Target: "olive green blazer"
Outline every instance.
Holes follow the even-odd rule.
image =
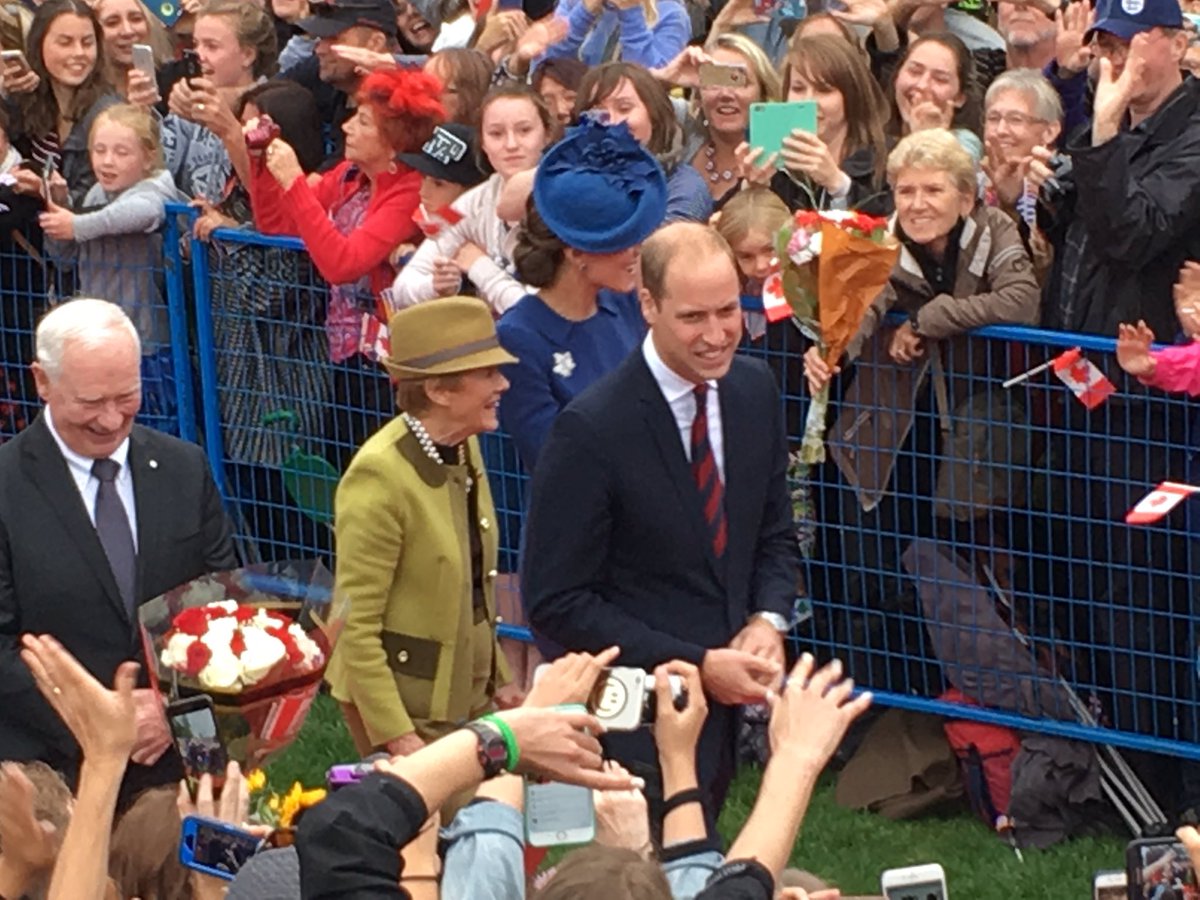
[[[495,644],[495,592],[498,540],[493,503],[477,440],[468,441],[467,466],[437,464],[426,455],[402,418],[397,417],[362,445],[341,480],[336,493],[335,520],[337,550],[335,589],[350,600],[350,613],[325,675],[334,698],[356,706],[371,742],[377,746],[413,730],[417,722],[459,722],[472,713],[473,615],[468,513],[468,469],[478,480],[478,524],[482,541],[487,618],[491,626],[496,686],[508,680],[502,653]]]

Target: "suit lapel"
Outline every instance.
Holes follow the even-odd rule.
[[[638,394],[647,428],[654,440],[665,470],[679,500],[683,520],[692,532],[691,539],[701,550],[714,576],[723,581],[723,568],[714,555],[705,524],[700,496],[694,482],[673,412],[648,367],[639,349],[634,361],[638,385]]]
[[[98,536],[67,464],[44,419],[44,415],[40,415],[29,428],[24,447],[25,462],[33,483],[59,519],[72,545],[93,570],[111,604],[123,619],[128,621],[128,615]]]

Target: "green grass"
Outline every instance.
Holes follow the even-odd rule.
[[[1082,900],[1091,896],[1091,877],[1097,869],[1122,868],[1125,837],[1077,840],[1045,851],[1024,851],[1024,863],[1018,861],[1012,849],[969,814],[894,823],[878,816],[841,809],[834,801],[834,778],[826,776],[816,790],[792,857],[792,865],[814,872],[842,889],[843,894],[878,894],[880,872],[886,868],[938,861],[944,866],[952,896],[974,900]],[[328,765],[355,759],[355,750],[334,702],[325,696],[319,697],[298,740],[268,767],[269,781],[274,790],[286,790],[295,779],[310,787],[323,784]],[[759,772],[744,770],[733,784],[719,826],[727,840],[736,834],[749,813],[757,793]]]

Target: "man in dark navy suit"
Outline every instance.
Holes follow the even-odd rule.
[[[137,608],[142,602],[208,572],[237,565],[230,529],[205,457],[199,446],[132,424],[141,404],[140,345],[134,326],[119,306],[100,300],[80,299],[57,306],[39,323],[34,377],[45,408],[28,428],[0,448],[0,760],[44,760],[73,780],[78,768],[78,746],[51,707],[43,700],[18,652],[21,633],[49,634],[56,638],[103,684],[111,684],[119,663],[132,659],[145,663],[137,628]],[[136,695],[138,737],[122,793],[126,801],[141,788],[169,783],[182,776],[180,762],[171,744],[160,695],[147,687],[144,670]]]
[[[699,777],[710,821],[715,820],[734,769],[735,705],[762,701],[782,672],[785,639],[797,591],[798,559],[786,478],[787,456],[780,395],[769,370],[762,362],[735,355],[742,332],[738,274],[731,249],[711,227],[679,222],[662,228],[643,246],[641,305],[650,330],[641,348],[567,407],[556,420],[534,475],[524,554],[523,593],[532,627],[566,649],[595,652],[612,645],[621,646],[620,664],[648,669],[677,658],[699,666],[705,690],[713,702],[698,751]],[[608,737],[609,752],[647,778],[651,800],[658,772],[652,740],[646,730]]]

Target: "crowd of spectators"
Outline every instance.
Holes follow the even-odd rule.
[[[773,897],[816,777],[870,697],[856,696],[837,661],[819,668],[806,653],[783,678],[784,600],[839,593],[817,559],[814,585],[793,576],[812,548],[787,512],[812,479],[847,489],[816,491],[826,526],[908,521],[1006,590],[1071,601],[1045,627],[1087,635],[1090,659],[1071,663],[1118,723],[1141,723],[1161,737],[1200,741],[1199,716],[1168,713],[1155,685],[1180,684],[1174,703],[1200,702],[1192,660],[1195,608],[1178,533],[1152,533],[1143,544],[1087,539],[1091,520],[1116,520],[1156,481],[1187,479],[1185,421],[1152,402],[1154,389],[1200,395],[1200,92],[1194,0],[995,0],[846,0],[822,10],[757,0],[179,0],[0,0],[0,434],[31,432],[60,372],[35,366],[34,323],[67,295],[99,297],[121,307],[138,336],[141,413],[168,424],[175,420],[179,331],[167,317],[163,232],[171,202],[194,206],[191,247],[222,273],[209,284],[227,493],[255,499],[240,509],[244,561],[288,558],[301,548],[329,559],[354,609],[328,677],[360,753],[389,755],[362,784],[339,792],[306,817],[295,848],[273,858],[305,897],[443,896],[524,896],[521,773],[610,790],[648,788],[627,829],[646,841],[569,854],[536,897]],[[25,665],[83,753],[69,789],[26,757],[0,777],[0,895],[188,897],[219,891],[135,832],[162,785],[128,805],[126,769],[145,752],[131,667],[99,672],[79,645],[26,635],[32,618],[0,577],[0,651],[5,665]],[[790,321],[769,323],[761,310],[780,228],[799,210],[855,210],[886,218],[900,257],[842,359],[830,360]],[[986,325],[1034,326],[1119,339],[1107,374],[1132,378],[1101,417],[1075,405],[1033,410],[997,387],[1017,366],[999,347],[974,344],[968,333]],[[538,684],[508,670],[496,644],[497,590],[519,576],[497,570],[497,514],[528,499],[489,492],[487,431],[510,435],[535,508],[520,568],[541,651],[558,659]],[[661,676],[654,740],[625,759],[590,715],[552,709],[588,697],[613,623],[630,629],[626,653]],[[754,813],[722,859],[711,835],[726,784],[734,708],[768,704],[771,757]],[[651,384],[630,366],[643,358],[668,403],[655,406],[663,459],[694,492],[679,498],[648,476],[622,401],[592,388]],[[804,393],[832,390],[832,432],[855,446],[815,475],[797,461]],[[1043,452],[1060,466],[1061,492],[1036,492],[1018,476],[1009,432],[1039,417],[1053,424]],[[813,102],[816,128],[792,130],[773,154],[750,144],[750,122],[761,105]],[[1153,764],[1139,767],[1164,806],[1200,808],[1200,771]],[[316,516],[288,476],[300,455],[342,478],[335,506]],[[651,522],[664,503],[697,512],[697,566],[669,545],[684,539]],[[839,549],[844,568],[901,573],[902,542]],[[844,621],[827,609],[812,625],[884,643],[916,619]],[[1020,571],[998,564],[1038,545],[1088,549],[1088,556]],[[659,578],[705,603],[650,610]],[[767,366],[730,365],[741,340],[766,347]],[[893,609],[889,588],[863,582],[865,609]],[[30,579],[11,559],[9,509],[0,505],[7,576]],[[509,743],[507,773],[484,758],[497,733]],[[669,672],[690,686],[682,709],[664,693]],[[1044,514],[1021,534],[998,509]],[[1091,519],[1062,515],[1059,496],[1079,498]],[[763,451],[741,483],[742,441]],[[1104,621],[1087,619],[1086,600],[1107,605]],[[742,422],[758,402],[783,411]],[[426,823],[441,811],[445,848]],[[302,255],[265,238],[298,237]],[[631,582],[618,620],[608,605]]]

